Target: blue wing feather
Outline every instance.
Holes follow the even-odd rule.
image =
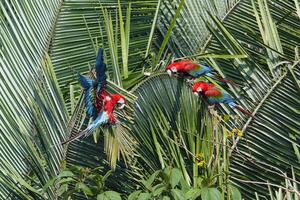
[[[100,112],[95,120],[84,130],[85,134],[85,137],[87,137],[93,133],[95,129],[101,125],[108,123],[109,119],[109,118],[106,112],[102,111],[103,112]]]
[[[199,64],[199,66],[195,69],[188,72],[190,75],[196,78],[202,76],[207,75],[209,73],[213,72],[213,68],[211,68],[211,67]]]
[[[73,137],[68,140],[61,143],[62,144],[66,144],[71,142],[83,136],[87,137],[88,136],[92,134],[95,129],[101,125],[105,124],[109,122],[109,118],[106,112],[100,112],[97,117],[93,122],[93,123],[88,126],[87,128],[77,135]]]
[[[105,87],[106,83],[106,75],[105,73],[106,69],[106,65],[103,60],[103,49],[99,47],[98,54],[96,60],[96,81],[93,80],[85,77],[79,74],[79,81],[85,92],[84,99],[87,115],[90,117],[94,117],[96,114],[96,109],[94,106],[94,102],[95,94],[96,94]],[[95,87],[93,86],[96,86],[96,93],[95,91]]]
[[[213,104],[216,103],[225,103],[230,104],[234,102],[233,98],[230,95],[230,94],[223,90],[222,90],[220,95],[216,96],[211,96],[208,98],[208,102]]]
[[[101,88],[105,87],[106,83],[106,73],[105,75],[106,69],[106,65],[103,60],[103,49],[101,48],[99,48],[97,57],[96,58],[96,76],[98,85],[97,88],[98,92]]]
[[[85,94],[84,95],[84,99],[86,110],[88,116],[91,117],[94,115],[95,108],[94,107],[94,87],[93,89],[94,82],[93,80],[85,77],[79,74],[79,81],[81,85],[84,89]]]

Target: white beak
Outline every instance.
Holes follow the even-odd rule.
[[[118,105],[119,103],[118,107],[119,109],[123,109],[125,106],[125,101],[122,97],[120,100],[119,98]]]
[[[168,75],[171,76],[172,76],[172,71],[171,70],[167,70]]]
[[[198,92],[194,92],[194,96],[195,94],[198,98],[199,96]]]
[[[118,107],[119,109],[123,109],[125,106],[124,102],[123,104],[122,104],[119,106]]]
[[[125,100],[122,98],[120,98],[118,102],[118,103],[123,104],[125,103]]]

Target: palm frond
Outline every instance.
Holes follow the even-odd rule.
[[[59,16],[54,34],[50,53],[53,63],[55,72],[68,109],[70,111],[70,92],[69,85],[73,85],[74,91],[72,95],[76,100],[79,96],[80,90],[76,77],[76,72],[87,73],[89,69],[94,67],[95,59],[95,54],[92,50],[97,46],[101,46],[106,52],[105,56],[110,79],[114,80],[112,75],[113,69],[117,68],[120,72],[119,79],[123,79],[123,72],[122,65],[118,62],[113,63],[113,60],[119,60],[126,59],[126,55],[123,59],[120,45],[123,44],[119,41],[120,35],[115,32],[110,39],[105,25],[105,19],[103,13],[103,9],[111,18],[110,25],[116,30],[116,24],[119,24],[119,14],[118,1],[102,2],[102,0],[100,5],[98,0],[86,1],[67,1],[63,3]],[[154,0],[150,1],[131,1],[130,24],[126,22],[127,26],[122,26],[127,30],[126,42],[128,50],[128,71],[128,75],[131,79],[131,72],[136,71],[141,72],[143,65],[139,65],[144,58],[147,46],[144,43],[148,41],[148,37],[152,26],[153,15],[156,10],[157,1]],[[122,13],[126,13],[126,9],[129,8],[129,3],[120,2]],[[114,40],[115,50],[111,56],[109,43]],[[116,54],[118,56],[113,59],[112,56]]]
[[[170,43],[171,48],[176,57],[186,56],[196,54],[205,44],[207,40],[210,35],[210,33],[205,24],[204,20],[210,20],[209,16],[207,15],[207,11],[219,19],[224,19],[227,15],[233,11],[237,4],[242,1],[236,0],[227,0],[211,1],[207,0],[203,1],[191,0],[190,1],[186,1],[185,6],[180,14],[180,16],[177,20],[176,27],[174,28]],[[161,7],[161,14],[159,19],[158,28],[162,35],[165,35],[170,24],[175,14],[174,12],[179,4],[180,0],[169,2],[171,1],[164,1]]]
[[[50,198],[54,196],[52,188],[46,191],[42,190],[43,185],[53,176],[55,176],[59,170],[60,161],[63,155],[63,148],[54,145],[58,143],[66,136],[67,130],[66,123],[68,119],[65,111],[65,107],[56,84],[55,76],[51,71],[51,64],[49,59],[45,53],[49,44],[49,39],[56,16],[56,12],[60,5],[60,1],[55,0],[53,1],[26,2],[14,1],[1,1],[0,5],[1,9],[1,56],[0,85],[1,97],[0,102],[1,106],[0,113],[1,146],[0,151],[1,164],[0,187],[0,198],[5,199],[9,197],[23,199],[39,199]],[[49,9],[49,13],[44,11]]]
[[[206,61],[216,68],[227,78],[244,84],[244,88],[231,88],[232,93],[238,96],[242,95],[243,99],[240,103],[247,108],[252,109],[256,120],[251,119],[234,122],[246,133],[246,138],[235,141],[232,149],[238,148],[242,155],[231,154],[231,162],[232,182],[242,188],[244,197],[253,198],[254,191],[262,197],[268,189],[265,185],[267,181],[274,184],[281,184],[286,178],[286,174],[291,174],[291,166],[293,166],[295,174],[299,174],[299,144],[298,130],[299,96],[297,80],[299,80],[299,60],[294,61],[294,50],[299,39],[299,34],[290,31],[297,20],[291,3],[272,4],[268,1],[259,1],[259,11],[257,7],[257,0],[252,2],[241,2],[226,19],[223,26],[213,15],[213,26],[208,19],[207,25],[213,35],[212,39],[204,51],[205,53],[245,54],[247,58],[237,58],[233,60],[207,59]],[[262,184],[248,185],[247,181],[265,182]],[[227,108],[223,107],[223,112],[232,113]],[[263,173],[256,173],[263,170]],[[245,183],[240,180],[247,180]],[[287,17],[286,13],[290,13]]]

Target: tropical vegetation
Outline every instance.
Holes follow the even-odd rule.
[[[202,0],[147,0],[143,1],[131,0],[50,0],[30,1],[4,0],[0,3],[1,10],[0,127],[0,199],[127,199],[131,200],[154,199],[251,199],[296,200],[300,198],[300,59],[299,54],[300,32],[300,5],[298,0],[283,1],[277,0]],[[126,97],[127,103],[125,110],[115,112],[123,126],[104,127],[98,130],[91,137],[75,141],[67,145],[60,144],[87,127],[89,120],[86,116],[83,101],[83,92],[77,80],[77,72],[93,78],[96,54],[99,47],[104,49],[108,72],[108,91],[120,93]],[[163,71],[170,62],[187,58],[212,66],[224,78],[234,81],[235,85],[219,83],[213,79],[206,79],[225,89],[244,107],[252,111],[253,117],[248,117],[223,104],[213,109],[209,109],[206,101],[193,95],[190,88],[191,82],[181,78],[170,77]]]

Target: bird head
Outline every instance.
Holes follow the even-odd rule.
[[[124,97],[122,95],[118,94],[112,94],[111,97],[114,103],[116,104],[119,109],[123,109],[125,107],[126,101]]]
[[[177,73],[177,70],[176,63],[173,63],[169,65],[166,67],[166,70],[169,76],[172,76]]]
[[[199,96],[199,94],[203,94],[205,92],[210,88],[208,87],[212,87],[214,86],[210,84],[202,81],[198,81],[200,82],[197,82],[193,85],[192,90],[192,92],[197,96]]]
[[[184,72],[184,68],[186,64],[192,63],[194,61],[188,60],[184,60],[180,61],[174,62],[167,66],[166,69],[166,70],[170,77],[171,76],[172,76],[178,73],[179,72]]]

